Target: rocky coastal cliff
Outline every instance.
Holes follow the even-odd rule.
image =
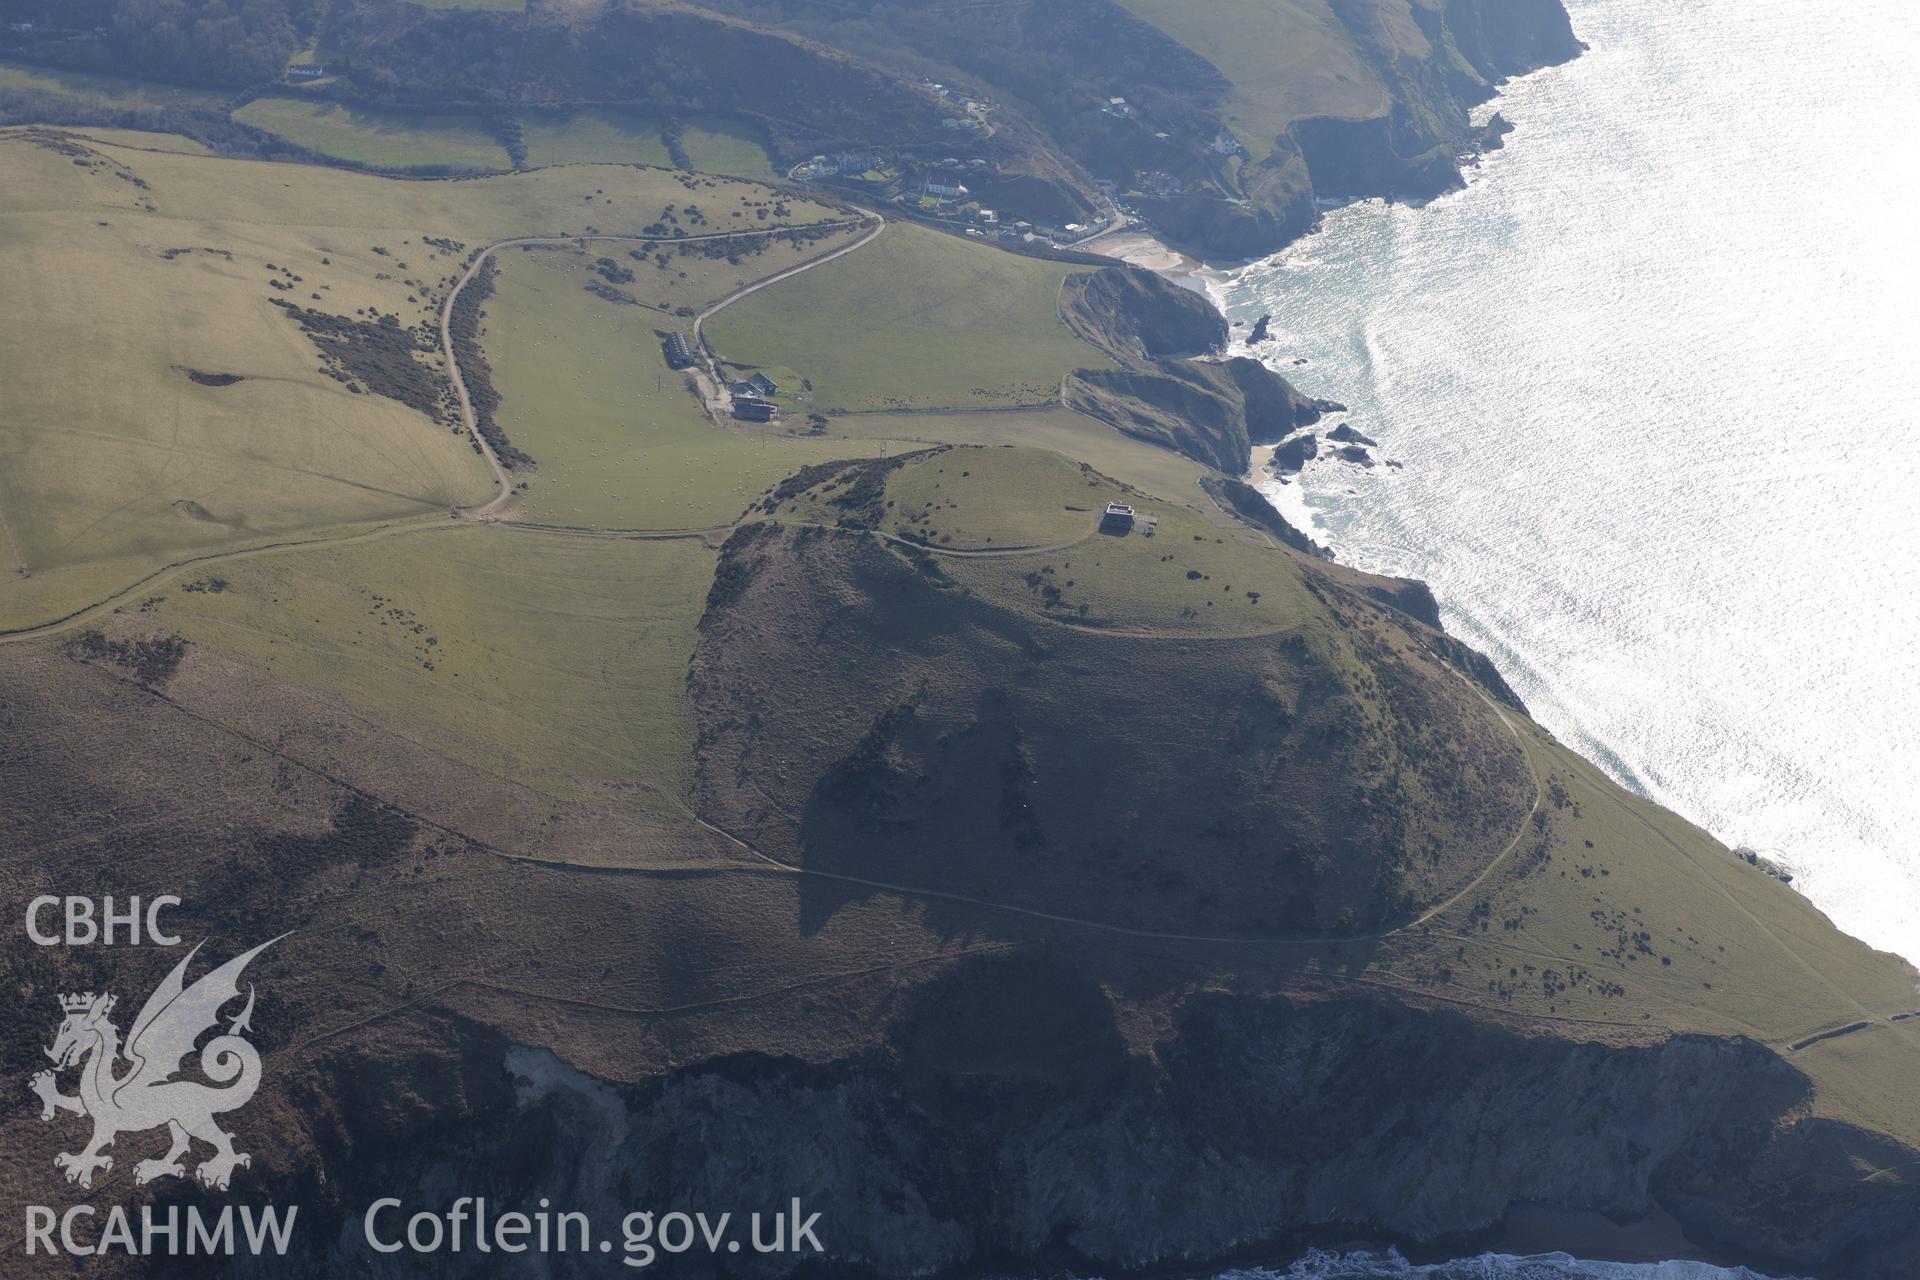
[[[1240,200],[1214,194],[1184,194],[1143,202],[1143,208],[1167,242],[1211,261],[1245,260],[1270,255],[1311,230],[1318,220],[1317,200],[1354,198],[1429,199],[1462,185],[1461,159],[1499,144],[1500,129],[1476,129],[1470,111],[1491,98],[1505,79],[1575,59],[1583,49],[1561,0],[1419,0],[1410,7],[1417,32],[1398,31],[1362,4],[1333,5],[1334,11],[1349,27],[1364,57],[1381,75],[1390,102],[1385,114],[1361,118],[1310,116],[1296,120],[1274,141],[1271,153],[1242,173]]]
[[[485,1132],[488,1141],[428,1160],[384,1143],[374,1117],[351,1117],[359,1150],[389,1150],[384,1176],[404,1176],[423,1203],[442,1185],[516,1204],[541,1196],[612,1222],[636,1205],[746,1207],[799,1201],[817,1213],[836,1273],[885,1276],[977,1274],[983,1266],[1062,1267],[1112,1276],[1280,1255],[1308,1240],[1348,1235],[1470,1247],[1521,1200],[1589,1209],[1626,1221],[1663,1207],[1696,1239],[1781,1271],[1880,1280],[1914,1275],[1920,1189],[1836,1179],[1832,1151],[1848,1126],[1809,1117],[1809,1083],[1771,1052],[1749,1041],[1697,1036],[1645,1037],[1614,1044],[1532,1032],[1397,998],[1269,996],[1231,989],[1183,990],[1173,967],[1076,946],[1051,946],[1017,956],[969,961],[887,1010],[878,1043],[851,1057],[807,1061],[804,1046],[674,1068],[640,1085],[610,1085],[554,1058],[463,1029],[475,1074],[490,1065],[501,1084],[473,1093],[418,1100],[437,1109],[406,1148],[443,1151],[455,1134]],[[483,1275],[488,1260],[445,1258],[438,1275]],[[727,1274],[786,1275],[786,1260],[755,1259]],[[557,1276],[591,1274],[595,1260],[549,1259]],[[677,1274],[720,1274],[691,1259]],[[365,1252],[339,1247],[341,1266]]]
[[[1216,351],[1229,337],[1226,321],[1205,297],[1131,265],[1071,278],[1062,294],[1061,313],[1082,339],[1112,356],[1117,368],[1079,368],[1066,380],[1066,403],[1124,432],[1179,452],[1231,476],[1243,473],[1252,446],[1276,442],[1338,406],[1302,394],[1285,379],[1254,358],[1198,359]]]

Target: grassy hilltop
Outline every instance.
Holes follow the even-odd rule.
[[[797,1194],[835,1223],[834,1247],[891,1275],[1014,1257],[1083,1270],[1191,1266],[1329,1230],[1448,1241],[1495,1228],[1515,1200],[1676,1219],[1697,1241],[1778,1270],[1892,1280],[1920,1261],[1917,974],[1839,933],[1797,893],[1554,742],[1468,650],[1430,625],[1418,589],[1337,566],[1236,515],[1219,460],[1304,405],[1280,379],[1188,358],[1211,322],[1118,268],[1026,258],[754,183],[644,167],[571,165],[457,181],[405,180],[24,128],[0,133],[0,267],[17,286],[1,313],[0,522],[25,572],[2,586],[0,828],[18,891],[180,895],[173,923],[219,956],[291,929],[258,969],[267,1086],[240,1120],[255,1155],[244,1190],[297,1200],[317,1225],[293,1271],[337,1275],[358,1265],[341,1232],[368,1200],[510,1169],[518,1191],[590,1207]],[[34,948],[17,937],[0,954],[23,1000],[156,981],[169,956]],[[26,1203],[64,1194],[37,1114],[0,1117],[0,1190]],[[469,441],[439,349],[439,310],[471,265],[455,354],[489,431],[512,447],[504,484]],[[754,367],[777,372],[778,420],[727,419],[711,383]],[[49,1028],[29,1015],[0,1035],[14,1077],[37,1070]],[[699,321],[713,352],[690,374],[666,369],[659,338]]]

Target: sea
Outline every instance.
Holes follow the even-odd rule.
[[[1583,58],[1510,83],[1494,105],[1518,130],[1470,173],[1467,189],[1420,207],[1374,201],[1328,210],[1323,229],[1274,258],[1208,281],[1230,318],[1248,324],[1271,312],[1273,338],[1257,352],[1309,394],[1345,402],[1375,465],[1319,460],[1288,484],[1261,479],[1276,505],[1349,564],[1430,582],[1448,628],[1491,655],[1541,723],[1617,777],[1733,844],[1771,856],[1843,930],[1920,961],[1920,140],[1920,4],[1912,0],[1570,0]],[[1549,1269],[1487,1275],[1586,1275]]]

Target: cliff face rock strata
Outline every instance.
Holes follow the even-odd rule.
[[[1224,345],[1230,333],[1225,319],[1206,297],[1141,268],[1127,265],[1069,278],[1063,291],[1060,308],[1064,319],[1082,338],[1124,360],[1149,361],[1205,354]]]
[[[1225,477],[1204,477],[1201,483],[1207,492],[1243,519],[1266,531],[1294,550],[1320,558],[1331,558],[1326,550],[1286,520],[1258,490],[1245,482]],[[1376,589],[1376,597],[1399,607],[1397,599],[1381,589]],[[1438,626],[1437,610],[1431,620],[1410,610],[1402,609],[1430,625]]]
[[[818,1214],[830,1262],[883,1275],[938,1274],[1007,1260],[1113,1271],[1205,1263],[1266,1243],[1274,1253],[1315,1230],[1365,1231],[1413,1242],[1455,1239],[1496,1226],[1513,1201],[1548,1202],[1632,1219],[1661,1206],[1702,1237],[1731,1236],[1740,1253],[1833,1276],[1891,1280],[1909,1262],[1920,1195],[1911,1185],[1862,1190],[1804,1176],[1821,1140],[1846,1126],[1806,1118],[1807,1082],[1766,1049],[1745,1040],[1682,1036],[1612,1046],[1532,1034],[1383,998],[1320,999],[1204,992],[1173,998],[1150,1039],[1129,1032],[1126,1002],[1103,991],[1086,956],[1056,949],[961,962],[890,1010],[878,1049],[825,1063],[746,1054],[621,1087],[587,1077],[544,1050],[506,1049],[489,1036],[465,1045],[514,1082],[511,1108],[494,1099],[483,1142],[440,1164],[395,1151],[381,1190],[431,1204],[440,1185],[580,1208],[611,1224],[638,1203],[662,1208],[782,1206],[794,1197]],[[479,1275],[484,1258],[438,1258],[435,1274]],[[515,1169],[512,1185],[474,1186],[474,1168]],[[791,1259],[751,1259],[749,1275],[786,1275]],[[472,1089],[451,1100],[451,1117],[472,1126]],[[362,1142],[381,1145],[367,1118],[340,1117]],[[559,1258],[555,1275],[586,1274],[594,1264]]]
[[[1182,354],[1212,350],[1225,343],[1229,332],[1225,320],[1206,298],[1138,268],[1124,266],[1070,278],[1062,294],[1061,315],[1084,340],[1112,355],[1120,369],[1077,369],[1064,385],[1067,404],[1126,433],[1173,450],[1235,477],[1244,472],[1252,445],[1277,442],[1300,427],[1316,422],[1330,403],[1305,396],[1258,360],[1242,356],[1220,361],[1176,358]]]

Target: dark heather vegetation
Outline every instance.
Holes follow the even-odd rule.
[[[1524,823],[1533,788],[1514,738],[1470,687],[1432,659],[1425,638],[1388,609],[1329,587],[1364,646],[1309,629],[1287,636],[1223,637],[1195,646],[1177,637],[1104,635],[1047,623],[1050,600],[1012,608],[921,571],[907,554],[860,531],[770,526],[740,529],[725,546],[687,682],[699,721],[697,794],[705,816],[782,859],[841,874],[931,887],[1136,927],[1259,936],[1341,935],[1392,927],[1464,884]],[[865,468],[822,475],[820,490],[845,493],[854,512],[874,509]],[[1072,587],[1073,561],[1033,573]],[[1317,570],[1285,564],[1271,589]]]
[[[322,6],[314,0],[92,0],[10,0],[0,11],[9,23],[33,21],[35,33],[17,50],[49,64],[87,70],[129,73],[181,84],[238,87],[275,80],[312,30]]]
[[[841,528],[872,529],[883,519],[887,476],[910,460],[941,452],[935,449],[877,459],[831,462],[806,466],[775,485],[754,509],[770,515],[798,496],[812,492],[824,497],[826,504],[840,513],[836,521]]]
[[[243,375],[228,373],[209,372],[196,369],[189,369],[184,372],[188,379],[198,385],[217,388],[231,386],[244,380]]]
[[[278,298],[270,300],[298,323],[319,349],[324,362],[322,371],[357,394],[369,392],[394,399],[437,420],[447,419],[449,390],[446,376],[423,363],[420,357],[430,357],[436,348],[428,326],[403,327],[396,316],[387,313],[375,319],[359,319],[305,308]]]
[[[1069,277],[1059,302],[1062,314],[1082,337],[1124,360],[1155,360],[1205,354],[1225,344],[1230,333],[1224,318],[1204,295],[1174,284],[1157,274],[1130,265]]]
[[[188,641],[176,634],[160,637],[112,638],[96,628],[87,628],[67,643],[67,653],[76,660],[107,663],[123,669],[141,684],[151,687],[164,686],[175,673],[186,652]]]
[[[502,400],[492,381],[492,371],[481,343],[484,304],[493,294],[498,269],[493,258],[489,257],[461,290],[453,306],[449,328],[455,354],[473,411],[477,429],[494,451],[502,466],[511,469],[532,466],[535,459],[512,444],[495,416]]]

